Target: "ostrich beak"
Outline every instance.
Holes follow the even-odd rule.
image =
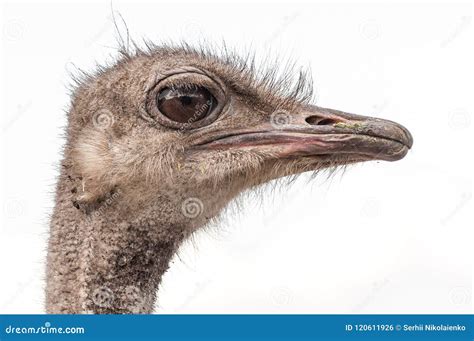
[[[395,161],[403,158],[411,147],[413,143],[413,139],[409,131],[400,124],[387,120],[351,114],[331,109],[314,106],[307,106],[298,112],[294,113],[283,111],[273,113],[270,121],[248,128],[236,130],[214,135],[211,141],[204,142],[198,145],[214,149],[239,149],[250,148],[263,150],[273,153],[279,158],[289,158],[309,156],[315,156],[328,159],[333,159],[339,156],[352,160],[378,160]]]

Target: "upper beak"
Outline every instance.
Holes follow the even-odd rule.
[[[351,114],[331,109],[314,106],[307,106],[295,114],[283,111],[273,113],[270,121],[255,126],[214,135],[211,141],[205,141],[198,145],[216,149],[253,148],[264,149],[275,154],[278,158],[286,158],[306,156],[327,157],[343,156],[350,159],[359,160],[380,160],[395,161],[404,157],[413,144],[413,139],[409,131],[400,124],[387,120]]]

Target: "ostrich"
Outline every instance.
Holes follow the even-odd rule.
[[[183,242],[195,231],[213,222],[228,203],[241,193],[278,178],[371,160],[395,161],[404,157],[412,145],[412,137],[406,128],[394,122],[319,107],[311,104],[312,87],[304,73],[296,73],[295,81],[290,81],[289,72],[278,78],[272,69],[266,73],[259,72],[250,58],[239,58],[233,52],[216,53],[206,48],[147,44],[146,48],[124,53],[114,65],[99,70],[95,75],[83,75],[72,96],[66,132],[66,140],[50,227],[47,261],[46,288],[46,312],[51,313],[152,313],[155,304],[158,287],[171,259]]]

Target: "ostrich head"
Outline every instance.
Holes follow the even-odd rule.
[[[185,48],[168,48],[152,49],[124,59],[115,66],[102,72],[98,77],[87,80],[76,93],[71,112],[72,162],[83,183],[77,197],[79,203],[92,204],[112,191],[119,190],[127,199],[128,215],[159,207],[159,215],[174,225],[184,225],[192,229],[200,226],[220,211],[230,200],[243,191],[276,178],[329,167],[376,159],[392,161],[403,158],[413,143],[410,133],[399,124],[385,120],[355,115],[311,105],[311,86],[300,72],[291,87],[289,77],[276,79],[271,72],[258,77],[252,63],[248,64],[234,56],[219,58],[211,53]]]
[[[230,54],[222,58],[208,52],[185,47],[153,47],[148,50],[125,56],[116,64],[82,80],[74,95],[68,119],[67,139],[52,220],[49,243],[46,297],[47,312],[56,313],[96,312],[101,313],[152,312],[160,280],[181,242],[191,233],[219,214],[229,201],[244,191],[277,178],[335,166],[376,159],[392,161],[403,158],[413,143],[408,130],[393,122],[351,114],[310,105],[311,87],[302,74],[292,84],[288,75],[276,79],[271,72],[259,75],[252,63],[247,63]]]

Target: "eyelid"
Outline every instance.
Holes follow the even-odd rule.
[[[203,87],[199,85],[193,84],[187,84],[184,86],[178,86],[172,85],[171,87],[167,88],[167,89],[171,90],[169,91],[170,95],[172,93],[177,96],[186,96],[193,95],[197,92],[196,91],[202,88],[206,89],[208,91],[206,87]],[[165,87],[161,92],[164,92]],[[213,94],[210,91],[211,95]],[[170,97],[169,97],[167,98],[172,98]]]
[[[184,75],[175,77],[171,76],[162,80],[162,81],[156,84],[162,88],[167,87],[172,88],[189,86],[191,84],[197,87],[204,87],[209,91],[216,97],[216,93],[225,93],[222,87],[212,79],[207,78],[207,76],[203,75],[189,74]]]

